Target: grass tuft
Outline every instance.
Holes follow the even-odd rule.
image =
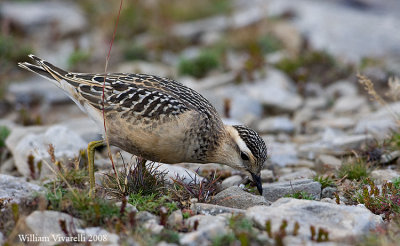
[[[337,174],[339,178],[347,178],[347,179],[359,181],[364,179],[369,176],[369,172],[367,164],[363,159],[359,158],[350,158],[340,167]]]
[[[219,61],[218,56],[216,52],[208,51],[202,51],[197,57],[190,59],[182,59],[179,64],[178,67],[179,73],[183,75],[189,75],[198,78],[204,77],[210,71],[217,68],[219,65]]]
[[[308,192],[302,191],[297,191],[299,192],[290,193],[285,195],[284,197],[299,199],[310,200],[314,200],[314,199]]]

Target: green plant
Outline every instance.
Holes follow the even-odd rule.
[[[321,188],[323,189],[330,186],[333,187],[335,186],[335,184],[332,178],[328,176],[317,175],[312,179],[315,181],[320,183],[321,184]]]
[[[282,48],[281,43],[277,38],[271,35],[263,35],[265,36],[261,36],[258,40],[258,44],[260,47],[263,54],[266,54],[274,52]]]
[[[77,50],[73,52],[72,52],[68,58],[68,65],[70,69],[76,69],[79,65],[84,63],[88,61],[90,58],[90,53],[86,51],[81,50]]]
[[[137,158],[134,162],[127,165],[124,161],[122,170],[117,170],[119,181],[114,174],[107,174],[104,176],[103,183],[105,191],[110,195],[119,198],[125,197],[134,194],[150,195],[163,193],[165,188],[165,177],[166,173],[158,170],[159,165],[153,162],[146,165],[146,160],[142,160]]]
[[[204,77],[207,73],[213,69],[217,68],[219,65],[219,61],[218,56],[216,52],[208,51],[202,51],[197,57],[190,59],[182,59],[179,64],[178,67],[179,73],[185,75],[190,75],[199,78]]]
[[[302,191],[298,191],[296,192],[287,194],[283,197],[288,197],[292,198],[308,200],[314,200],[314,199],[308,192]]]
[[[129,195],[128,202],[129,203],[136,207],[139,211],[147,211],[151,213],[158,214],[160,213],[160,208],[165,206],[168,210],[168,214],[178,209],[178,207],[176,203],[171,200],[168,196],[160,196],[156,194],[151,194],[145,195],[139,192],[140,193],[133,193]]]
[[[64,188],[57,186],[53,187],[51,184],[46,186],[47,187],[46,198],[49,202],[48,205],[48,209],[65,212],[83,220],[89,225],[95,226],[104,225],[111,221],[115,217],[120,217],[120,208],[111,202],[99,197],[95,197],[91,198],[87,189],[84,190],[75,188],[72,190],[68,188]]]
[[[198,178],[197,171],[194,177],[188,173],[190,181],[188,183],[185,177],[178,176],[172,181],[174,182],[170,190],[170,194],[173,200],[177,201],[183,205],[191,205],[188,201],[192,198],[196,198],[200,202],[206,203],[210,201],[212,196],[216,194],[218,187],[219,176],[216,176],[215,172],[211,174],[207,177],[202,179]]]
[[[397,218],[400,214],[400,190],[392,183],[384,183],[380,190],[373,181],[369,179],[366,179],[368,184],[363,186],[362,191],[357,194],[357,198],[358,202],[363,203],[372,212],[376,214],[385,214],[385,219],[391,219],[391,216],[395,215]]]
[[[340,65],[331,55],[324,51],[318,51],[306,50],[295,57],[282,59],[275,66],[279,69],[283,71],[290,76],[293,80],[297,82],[316,81],[321,82],[325,84],[335,81],[339,79],[348,77],[351,73],[352,67]]]
[[[9,135],[10,134],[10,130],[5,126],[0,126],[0,148],[5,147],[5,141],[6,139]]]
[[[395,189],[399,189],[400,191],[400,177],[396,177],[398,178],[394,178],[392,181],[393,185]]]
[[[359,181],[369,176],[369,171],[367,165],[367,164],[363,159],[359,158],[350,158],[339,168],[338,173],[337,173],[339,178],[344,178],[344,177],[351,180],[355,180]]]
[[[147,52],[145,48],[145,47],[139,45],[133,44],[126,44],[124,45],[123,46],[123,50],[122,52],[124,56],[125,60],[146,60],[147,58]]]

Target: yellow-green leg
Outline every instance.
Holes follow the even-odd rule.
[[[94,166],[94,157],[95,149],[100,146],[102,146],[104,145],[104,141],[102,140],[98,140],[100,141],[93,141],[89,143],[87,148],[88,162],[88,168],[90,183],[90,188],[89,195],[92,196],[94,192],[95,185]]]

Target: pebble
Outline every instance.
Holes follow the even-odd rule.
[[[234,175],[232,176],[231,176],[222,181],[221,185],[222,189],[226,189],[232,186],[238,186],[243,180],[243,178],[239,175]]]
[[[283,181],[287,181],[299,179],[312,178],[316,175],[316,172],[307,168],[303,168],[294,172],[290,173],[280,176],[278,180],[279,182]]]
[[[244,191],[244,190],[239,187],[233,186],[231,186],[214,196],[213,201],[216,204],[222,206],[240,209],[246,209],[253,206],[260,205],[267,205],[271,204],[262,196],[252,194]]]
[[[211,204],[201,203],[193,203],[191,206],[191,210],[195,213],[207,215],[216,215],[226,213],[239,214],[243,214],[245,210],[241,209],[232,208],[228,207]]]
[[[298,232],[300,236],[311,237],[310,226],[317,228],[325,228],[329,233],[329,239],[333,241],[350,237],[361,236],[373,229],[382,224],[382,218],[374,214],[367,209],[362,207],[350,206],[345,205],[341,206],[325,202],[287,198],[281,198],[270,206],[258,206],[250,208],[246,211],[246,217],[252,220],[261,228],[265,228],[266,221],[271,220],[272,231],[277,231],[284,219],[288,222],[288,234],[292,233],[291,231],[295,222],[299,223],[300,227]]]
[[[268,184],[263,184],[263,195],[265,199],[272,202],[277,200],[285,195],[303,191],[308,193],[315,199],[320,199],[321,191],[321,184],[312,180],[308,179],[299,179],[299,180],[279,182]]]

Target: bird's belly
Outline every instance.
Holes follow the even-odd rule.
[[[193,139],[190,138],[190,131],[187,130],[191,128],[193,114],[185,117],[179,117],[179,119],[173,120],[169,120],[165,122],[153,122],[149,124],[145,124],[140,121],[137,121],[133,123],[128,123],[119,117],[111,118],[107,123],[109,131],[108,136],[111,145],[117,146],[126,151],[133,154],[152,161],[167,163],[176,163],[193,161],[192,155],[194,148]]]

